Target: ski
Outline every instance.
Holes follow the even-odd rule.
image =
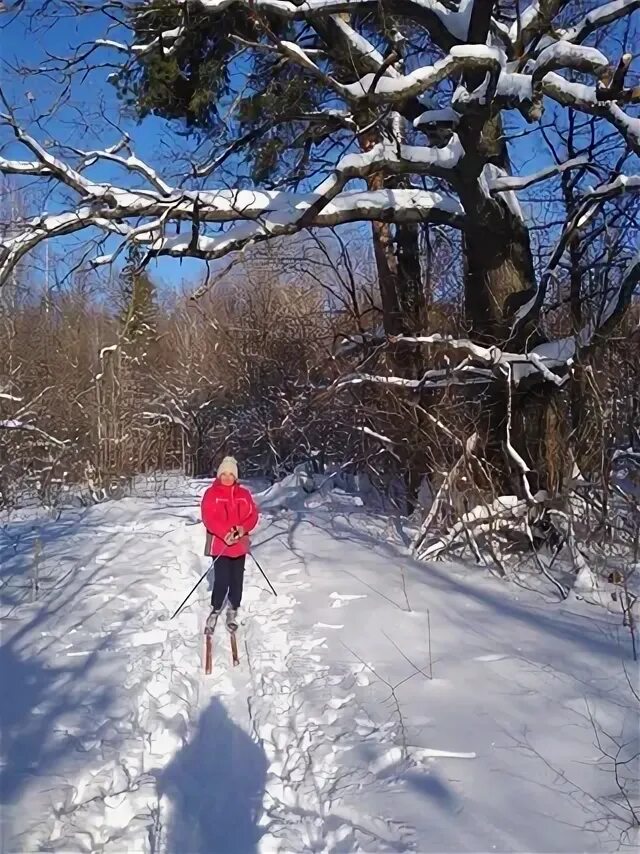
[[[211,631],[205,629],[205,675],[210,675],[212,671],[213,653],[213,635]]]
[[[205,628],[204,633],[205,642],[204,663],[204,670],[206,676],[212,674],[213,658],[213,629],[209,628]],[[240,665],[237,642],[236,631],[232,629],[229,633],[231,649],[232,661],[234,667]]]
[[[230,631],[230,638],[232,658],[233,666],[238,666],[240,662],[239,660],[237,644],[236,633],[235,631]]]

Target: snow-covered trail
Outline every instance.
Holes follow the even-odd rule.
[[[250,560],[239,640],[241,667],[232,668],[227,633],[219,626],[214,644],[214,674],[205,678],[202,669],[202,628],[209,596],[205,581],[187,609],[171,622],[165,621],[206,566],[197,504],[205,484],[184,482],[167,496],[153,494],[66,513],[57,521],[23,517],[6,525],[0,551],[4,619],[0,660],[4,754],[1,778],[3,851],[156,852],[160,854],[297,851],[600,851],[617,849],[624,824],[615,820],[614,783],[595,744],[592,717],[610,732],[634,732],[638,719],[621,665],[628,653],[618,621],[575,601],[560,606],[472,571],[443,564],[426,567],[408,561],[395,532],[347,496],[311,497],[295,511],[266,510],[254,540],[256,554],[279,592],[275,599]],[[37,539],[42,543],[39,599],[25,602]]]

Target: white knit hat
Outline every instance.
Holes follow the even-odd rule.
[[[230,455],[223,458],[217,470],[217,476],[220,477],[224,473],[229,473],[238,481],[238,465],[236,459]]]

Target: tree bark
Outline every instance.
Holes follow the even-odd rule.
[[[515,312],[535,294],[536,280],[528,230],[520,218],[499,198],[491,199],[481,190],[479,179],[486,164],[491,163],[509,172],[509,161],[499,115],[480,124],[474,116],[463,123],[460,132],[467,155],[461,171],[460,196],[471,223],[464,236],[465,285],[465,312],[470,338],[483,345],[515,350],[530,349],[543,339],[536,323],[525,326],[514,339],[509,337]],[[554,494],[562,482],[565,447],[556,391],[548,389],[534,377],[529,390],[511,390],[511,444],[532,470],[527,477],[532,494],[543,488]],[[522,473],[507,450],[509,391],[506,377],[504,384],[493,383],[483,400],[481,433],[485,457],[491,469],[496,490],[525,494]]]

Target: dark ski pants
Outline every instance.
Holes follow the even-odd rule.
[[[240,607],[243,589],[243,580],[245,564],[245,556],[233,557],[222,555],[216,559],[214,569],[214,584],[211,599],[211,603],[214,610],[221,610],[228,593],[230,607],[236,610]]]

